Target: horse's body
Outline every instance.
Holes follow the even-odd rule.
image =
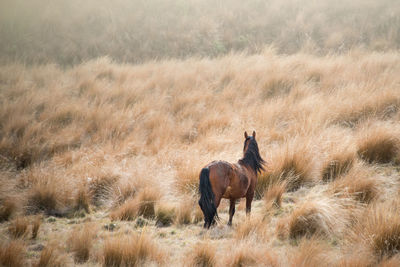
[[[238,162],[233,164],[223,161],[214,161],[205,166],[200,173],[200,190],[201,196],[199,203],[204,215],[205,220],[204,227],[208,228],[215,223],[215,217],[219,217],[216,212],[222,198],[230,199],[229,220],[228,225],[232,225],[232,218],[235,212],[235,203],[237,199],[246,197],[246,213],[250,213],[251,209],[251,205],[257,180],[257,175],[263,168],[264,161],[259,154],[258,147],[255,137],[255,132],[249,137],[245,131],[245,140],[243,152],[244,156]]]

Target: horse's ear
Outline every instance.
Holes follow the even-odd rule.
[[[253,138],[257,137],[256,136],[256,132],[254,130],[252,134]]]
[[[248,137],[247,131],[245,131],[244,134],[245,139],[249,138]]]

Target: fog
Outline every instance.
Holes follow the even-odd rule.
[[[138,63],[154,59],[198,57],[213,57],[234,51],[259,52],[266,46],[273,45],[279,53],[291,54],[301,51],[315,54],[342,53],[356,47],[371,50],[385,50],[398,49],[400,45],[400,6],[394,0],[372,1],[359,0],[353,1],[327,1],[271,0],[267,1],[255,0],[246,1],[234,0],[223,1],[201,0],[127,0],[107,1],[103,0],[71,1],[54,0],[50,1],[38,0],[2,0],[0,4],[0,63],[7,63],[17,61],[28,63],[38,63],[53,62],[65,65],[69,65],[106,55],[119,62]]]

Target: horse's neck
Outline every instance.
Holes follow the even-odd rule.
[[[257,176],[253,169],[250,165],[244,163],[242,159],[240,159],[237,164],[239,168],[240,171],[247,176],[255,176],[255,177]]]

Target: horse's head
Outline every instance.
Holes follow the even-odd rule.
[[[260,170],[264,170],[263,166],[265,162],[260,155],[258,145],[256,139],[255,140],[256,135],[255,131],[253,131],[252,136],[248,136],[247,132],[244,133],[245,140],[244,142],[243,155],[243,159],[239,160],[243,163],[248,165],[252,167],[256,174],[262,171]]]
[[[245,154],[248,149],[249,145],[252,140],[255,140],[256,135],[255,131],[253,131],[252,136],[248,136],[247,131],[245,131],[244,134],[245,139],[244,143],[243,154],[244,156]]]

